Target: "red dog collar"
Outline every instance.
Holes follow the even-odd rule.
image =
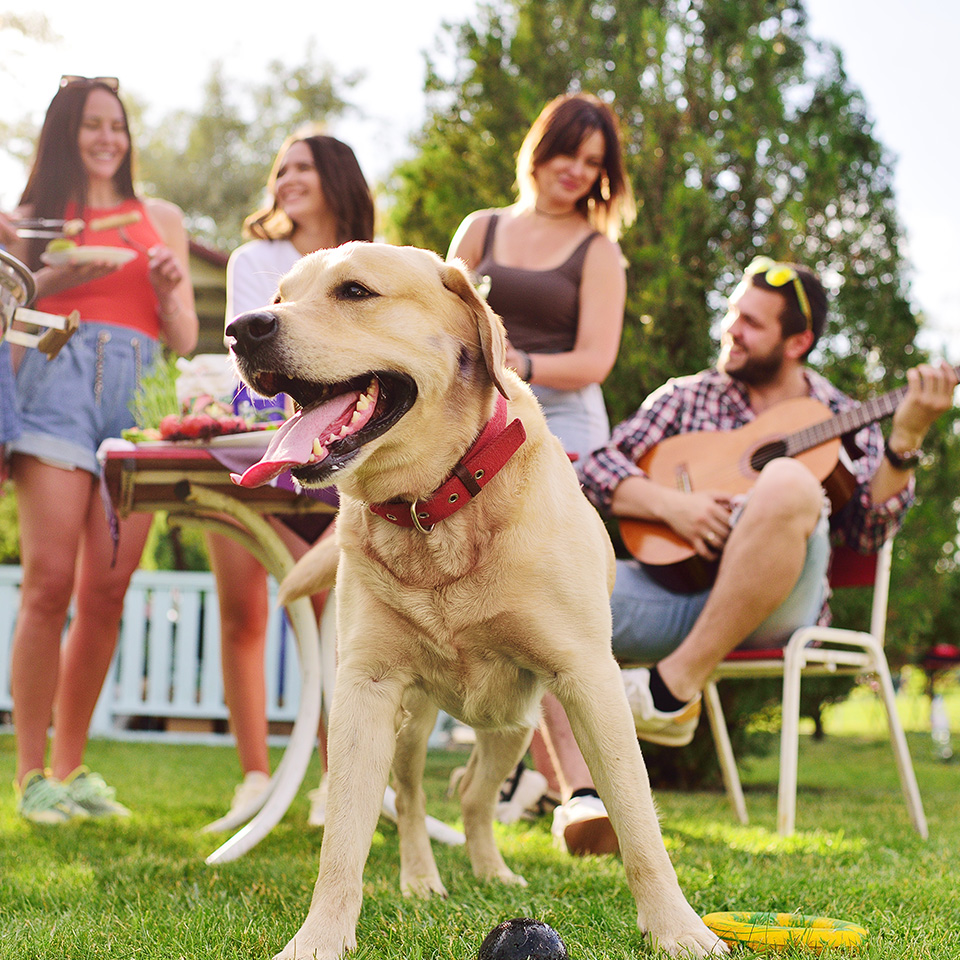
[[[518,418],[506,426],[507,402],[503,396],[498,395],[495,413],[468,451],[453,469],[452,475],[426,500],[417,500],[412,503],[400,500],[370,505],[370,511],[398,526],[416,528],[424,533],[429,533],[433,525],[450,516],[479,494],[482,489],[502,468],[523,443],[526,436],[522,422]]]

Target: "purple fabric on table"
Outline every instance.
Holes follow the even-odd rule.
[[[281,421],[285,419],[286,394],[282,394],[269,398],[250,393],[246,385],[241,383],[236,390],[233,401],[233,408],[235,413],[241,416],[247,417],[255,413],[260,415],[258,419],[270,421]]]

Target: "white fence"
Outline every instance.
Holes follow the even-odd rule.
[[[122,736],[128,730],[183,731],[206,732],[228,717],[223,698],[218,607],[214,577],[209,573],[157,571],[136,571],[127,594],[117,650],[93,718],[91,735]],[[268,721],[291,722],[296,718],[300,687],[295,638],[283,612],[275,603],[276,584],[270,579],[271,609],[265,658]],[[10,653],[18,606],[21,567],[0,564],[0,712],[11,711],[10,676]]]

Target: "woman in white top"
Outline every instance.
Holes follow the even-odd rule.
[[[374,206],[372,197],[351,147],[332,137],[320,135],[294,136],[280,150],[267,183],[268,203],[245,220],[244,236],[251,239],[233,252],[227,265],[227,324],[235,315],[271,304],[280,279],[299,258],[320,249],[334,247],[350,240],[373,240]],[[224,690],[244,779],[236,789],[231,809],[245,805],[266,788],[269,779],[264,662],[264,649],[269,607],[266,570],[245,549],[225,535],[207,534],[207,544],[218,587]],[[302,531],[307,539],[277,520],[272,521],[295,557],[299,557],[324,531]],[[245,395],[245,388],[239,392],[238,400],[259,407],[283,406],[283,398],[266,399]],[[318,616],[322,612],[323,598],[313,598]]]

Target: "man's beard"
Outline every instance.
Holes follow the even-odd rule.
[[[720,371],[726,373],[732,378],[750,386],[764,386],[776,380],[783,366],[784,352],[783,344],[781,342],[767,354],[762,356],[748,355],[741,361],[739,366],[728,370],[727,355],[725,350],[721,351],[720,359],[717,366]]]

